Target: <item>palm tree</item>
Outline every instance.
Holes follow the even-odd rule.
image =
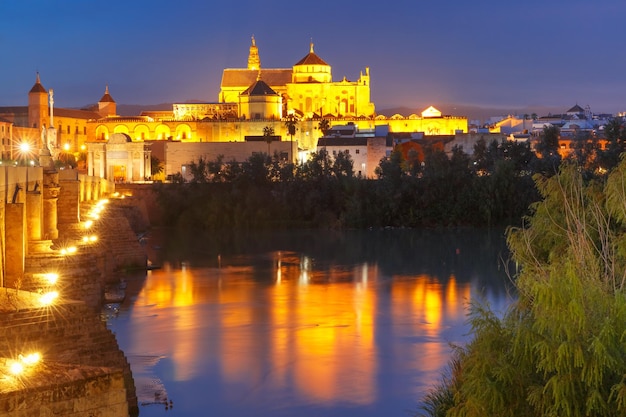
[[[298,121],[294,114],[289,114],[286,119],[285,124],[286,129],[287,127],[288,133],[291,137],[291,141],[293,142],[293,136],[295,135],[297,128]]]
[[[326,119],[322,119],[319,123],[318,127],[321,132],[322,132],[323,136],[326,136],[327,133],[330,128],[330,122]]]
[[[270,146],[273,139],[274,133],[274,128],[270,126],[265,126],[263,130],[263,135],[268,145],[268,158],[270,155]]]

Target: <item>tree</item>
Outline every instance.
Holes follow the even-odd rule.
[[[270,126],[265,126],[263,130],[263,136],[268,145],[268,150],[267,154],[271,157],[270,150],[270,146],[274,136],[274,128]]]
[[[533,205],[533,214],[528,217],[524,227],[508,229],[507,237],[513,259],[520,268],[515,281],[519,297],[501,318],[486,306],[476,302],[471,306],[470,321],[474,338],[467,345],[456,349],[451,378],[445,379],[426,399],[424,410],[431,415],[444,415],[452,417],[505,416],[541,416],[614,417],[626,415],[626,276],[626,163],[624,159],[603,185],[597,181],[586,181],[575,164],[565,162],[556,176],[537,178],[536,184],[544,199]]]
[[[559,147],[560,129],[555,126],[549,125],[544,128],[539,141],[535,147],[539,157],[535,161],[533,168],[534,171],[548,176],[554,175],[558,172],[561,160],[561,158],[558,152]]]
[[[289,115],[288,115],[285,122],[285,126],[287,129],[288,133],[291,137],[291,141],[293,142],[293,136],[295,135],[297,128],[298,121],[295,115],[291,114]]]
[[[321,131],[323,136],[326,136],[327,133],[330,129],[330,124],[329,120],[325,119],[322,118],[319,123],[318,126],[319,130]]]
[[[150,159],[151,165],[151,175],[154,179],[154,177],[163,173],[164,169],[163,165],[159,158],[153,155],[152,154]]]
[[[615,118],[608,122],[604,129],[604,133],[608,143],[606,150],[600,153],[599,157],[602,168],[608,171],[617,165],[619,162],[621,154],[626,151],[626,128],[622,124],[621,119]]]
[[[334,159],[332,167],[332,171],[335,177],[340,178],[346,177],[351,178],[354,176],[353,161],[350,154],[339,151]]]
[[[544,127],[541,135],[540,140],[536,147],[537,152],[539,153],[542,158],[549,158],[558,155],[559,144],[560,130],[557,126],[550,125]]]
[[[403,167],[404,159],[401,150],[394,150],[388,158],[382,158],[375,170],[375,174],[381,179],[389,182],[394,185],[394,188],[399,186],[400,183],[405,174]]]

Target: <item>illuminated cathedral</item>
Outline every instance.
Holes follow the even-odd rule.
[[[361,72],[357,81],[348,81],[345,77],[340,81],[334,82],[332,76],[332,67],[314,52],[314,46],[311,41],[309,53],[301,59],[291,68],[263,68],[254,37],[252,37],[247,68],[227,68],[223,72],[219,97],[219,102],[238,102],[242,93],[258,79],[262,80],[282,99],[281,116],[296,114],[301,118],[314,118],[324,117],[347,118],[362,117],[371,118],[375,116],[375,107],[370,98],[370,79],[369,68]]]
[[[166,145],[155,146],[159,143],[194,143],[188,148],[200,153],[194,157],[215,158],[210,143],[242,143],[238,150],[231,152],[233,158],[245,158],[252,152],[263,152],[253,143],[263,137],[266,128],[271,128],[279,142],[292,142],[289,146],[277,144],[281,153],[293,161],[317,149],[318,140],[322,135],[319,125],[322,119],[327,120],[330,126],[353,124],[359,131],[372,133],[380,127],[382,132],[421,133],[425,135],[450,135],[468,131],[467,117],[442,116],[437,109],[430,107],[419,115],[385,117],[376,113],[370,94],[370,71],[368,67],[361,71],[357,81],[346,80],[333,81],[331,66],[315,52],[313,42],[309,44],[309,52],[290,68],[264,68],[255,40],[252,36],[246,68],[224,68],[217,102],[199,103],[174,103],[171,110],[142,112],[134,116],[117,116],[117,105],[107,87],[103,96],[93,108],[87,110],[55,109],[55,125],[57,133],[57,144],[68,152],[85,153],[85,159],[90,166],[88,174],[130,181],[142,180],[148,177],[150,154],[157,152],[159,159],[166,162],[166,171],[177,172],[187,161],[175,160],[173,154],[158,153],[157,149],[167,149]],[[32,136],[37,136],[37,130],[49,125],[52,117],[46,91],[38,79],[30,92],[28,107],[0,109],[0,116],[10,120],[14,126],[22,126],[22,133],[32,129]],[[286,118],[296,118],[297,128],[295,135],[289,136],[285,123]],[[122,155],[122,148],[130,147],[132,142],[134,150]],[[110,147],[116,151],[107,152],[107,145],[113,137]],[[145,143],[149,148],[141,147],[138,143]]]

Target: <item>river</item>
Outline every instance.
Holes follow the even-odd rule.
[[[371,417],[408,416],[418,411],[419,401],[431,386],[437,382],[451,354],[450,344],[468,341],[467,305],[470,300],[483,300],[502,313],[513,299],[510,281],[504,266],[508,255],[502,231],[454,231],[384,230],[376,231],[321,232],[317,231],[258,233],[234,236],[156,231],[146,242],[150,260],[161,268],[126,277],[126,298],[122,304],[106,307],[108,325],[131,364],[140,405],[140,417],[171,416],[201,417],[210,416],[349,416]]]

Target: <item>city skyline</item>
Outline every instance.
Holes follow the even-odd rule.
[[[606,0],[593,4],[577,0],[530,1],[520,5],[504,5],[494,0],[471,4],[460,1],[435,4],[406,1],[395,2],[393,8],[374,8],[355,1],[317,1],[314,8],[298,7],[281,0],[262,3],[248,1],[212,3],[195,0],[184,0],[173,5],[163,0],[136,0],[129,4],[113,0],[102,6],[92,1],[71,0],[56,2],[36,0],[0,4],[0,43],[5,64],[0,67],[0,106],[25,105],[37,71],[45,87],[55,89],[55,106],[80,107],[95,103],[102,95],[107,84],[116,103],[145,105],[192,101],[217,102],[223,68],[245,68],[252,35],[257,40],[262,68],[288,68],[308,53],[310,41],[314,43],[316,53],[332,66],[333,80],[354,80],[369,66],[372,78],[371,95],[378,111],[393,107],[421,108],[454,105],[486,107],[514,113],[520,109],[567,108],[572,105],[589,106],[594,113],[614,113],[626,110],[626,64],[620,58],[620,18],[626,10],[626,5],[617,0]]]

